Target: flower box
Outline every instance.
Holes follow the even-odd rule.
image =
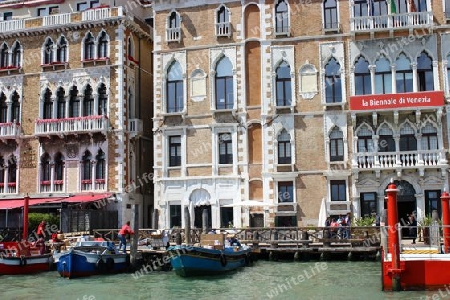
[[[15,187],[16,185],[16,183],[15,182],[12,182],[8,183],[8,186],[11,187]]]
[[[49,185],[52,183],[49,181],[41,181],[41,185]]]
[[[103,184],[107,181],[104,179],[97,179],[96,178],[95,183],[99,184]]]
[[[92,180],[81,180],[81,183],[84,184],[91,184],[92,182]]]
[[[54,182],[54,185],[61,185],[65,182],[62,180],[54,180],[53,184]]]

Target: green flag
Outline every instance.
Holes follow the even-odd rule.
[[[390,8],[391,14],[395,14],[396,12],[396,7],[395,0],[391,0],[390,2],[391,10]]]

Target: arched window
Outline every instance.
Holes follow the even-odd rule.
[[[3,44],[0,49],[0,68],[4,68],[8,67],[8,50],[9,50],[7,45],[5,44],[7,43],[3,43]]]
[[[275,7],[275,30],[277,34],[280,34],[289,33],[289,18],[288,7],[285,1],[283,0],[279,0]]]
[[[276,106],[290,106],[292,102],[291,80],[290,67],[287,62],[283,61],[278,67],[276,71]]]
[[[392,76],[391,67],[389,62],[385,57],[381,57],[376,61],[375,66],[375,93],[378,94],[388,94],[392,93]]]
[[[80,116],[80,100],[78,96],[78,91],[76,86],[73,86],[69,94],[69,114],[68,116],[69,118],[78,117]]]
[[[50,89],[47,88],[44,93],[43,100],[43,119],[52,119],[53,115],[52,113],[53,111],[53,103],[51,97],[52,93],[51,93]]]
[[[331,29],[336,28],[338,27],[337,2],[336,0],[325,0],[323,4],[324,18],[324,28],[327,29]]]
[[[178,14],[174,11],[170,14],[169,19],[168,29],[169,28],[173,29],[180,28],[180,19]]]
[[[397,59],[396,64],[396,83],[397,93],[413,92],[413,74],[410,61],[406,56],[406,55],[402,53]]]
[[[87,150],[86,150],[82,158],[82,180],[92,180],[92,164],[91,159],[92,161],[92,156],[90,152]]]
[[[338,103],[342,102],[342,90],[340,74],[340,65],[333,56],[328,62],[325,67],[325,77],[326,103]]]
[[[17,160],[15,156],[11,156],[8,160],[8,183],[16,183],[17,175]]]
[[[134,52],[134,48],[132,36],[129,36],[128,38],[127,47],[128,45],[127,53],[128,51],[128,56],[132,57],[133,59],[135,54]]]
[[[19,95],[15,90],[12,95],[11,120],[11,121],[17,123],[15,124],[20,123],[20,97]]]
[[[171,12],[167,20],[167,34],[166,39],[168,42],[175,41],[180,41],[181,39],[181,31],[180,24],[181,22],[180,17],[177,12],[173,11],[174,12]]]
[[[59,181],[63,180],[64,172],[64,158],[61,153],[58,152],[55,156],[54,167],[54,180],[58,180]]]
[[[361,55],[355,64],[355,95],[364,95],[371,94],[371,76],[369,68],[369,64],[367,60],[363,57]]]
[[[106,177],[106,165],[105,154],[100,148],[96,156],[96,167],[95,165],[96,171],[96,179],[105,179]]]
[[[386,124],[383,124],[380,128],[379,132],[377,133],[379,134],[378,147],[379,152],[396,152],[395,141],[393,137],[393,132],[391,128]]]
[[[107,58],[108,56],[108,39],[107,35],[105,31],[102,31],[99,36],[98,41],[98,58]]]
[[[8,106],[6,101],[8,100],[3,92],[0,95],[0,123],[6,123],[8,122],[7,119]]]
[[[92,93],[92,89],[90,85],[87,85],[84,92],[83,107],[83,116],[89,116],[93,115],[94,103],[94,99]]]
[[[91,60],[95,58],[95,45],[94,36],[89,32],[86,36],[84,42],[84,60]]]
[[[57,48],[57,61],[60,62],[66,62],[67,60],[67,41],[64,36],[61,36],[58,43]]]
[[[411,126],[409,123],[406,123],[401,127],[400,132],[400,151],[413,151],[417,150],[417,141],[415,135],[415,131]]]
[[[53,61],[53,48],[54,44],[52,39],[51,38],[47,38],[47,40],[44,46],[44,54],[43,52],[44,58],[44,64],[51,64]]]
[[[433,91],[434,89],[433,67],[431,58],[424,52],[423,51],[419,57],[418,56],[417,63],[417,75],[418,91]]]
[[[343,133],[338,127],[334,127],[329,136],[330,142],[330,161],[343,161],[344,159],[344,150],[343,137]]]
[[[222,5],[217,12],[217,22],[220,23],[228,23],[229,21],[229,14],[228,9],[224,6]]]
[[[21,54],[22,50],[21,45],[18,41],[16,41],[13,46],[12,49],[12,66],[19,67],[21,66]]]
[[[234,105],[234,98],[233,75],[232,64],[228,58],[224,56],[219,61],[216,66],[215,90],[216,96],[216,109],[232,109]]]
[[[51,179],[51,170],[50,157],[48,153],[45,153],[41,158],[41,182],[44,181],[48,181],[48,183]]]
[[[184,94],[183,81],[183,74],[181,66],[179,62],[175,61],[171,65],[168,70],[166,93],[167,108],[167,112],[169,113],[182,112],[184,108],[184,99],[183,92]]]
[[[437,129],[429,123],[428,123],[422,128],[421,132],[422,136],[421,141],[421,146],[422,150],[438,150],[439,148],[437,133]]]
[[[105,84],[100,84],[99,88],[98,89],[98,115],[107,115],[107,107],[108,101],[107,92]]]
[[[4,159],[1,155],[0,158],[0,184],[3,184],[4,186],[5,178],[5,167],[6,167]],[[4,190],[0,185],[0,190],[1,190],[5,191]]]
[[[372,133],[367,126],[362,126],[358,132],[358,141],[357,148],[358,153],[368,152],[372,152],[375,150],[373,146]]]
[[[292,163],[291,144],[291,139],[290,135],[286,130],[282,130],[278,137],[277,142],[278,140],[278,164],[290,164]]]
[[[65,91],[61,86],[57,91],[57,118],[60,119],[64,119],[65,117],[65,108],[66,104],[65,99]]]
[[[216,35],[219,36],[227,36],[231,34],[230,23],[229,16],[229,12],[227,8],[223,5],[217,10],[216,31]]]

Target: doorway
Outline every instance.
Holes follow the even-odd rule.
[[[417,202],[415,196],[416,192],[414,188],[408,181],[402,180],[395,180],[394,182],[399,190],[397,196],[397,207],[398,221],[401,226],[407,226],[409,220],[408,216],[413,213],[417,215],[416,210],[417,212]],[[402,228],[402,237],[410,238],[409,228]]]
[[[250,226],[251,228],[260,227],[260,228],[264,227],[264,214],[260,213],[253,213],[255,214],[250,214]]]
[[[206,209],[207,211],[208,218],[208,222],[207,226],[208,228],[212,228],[211,208],[211,205],[203,205],[199,206],[196,206],[194,209],[194,227],[197,228],[203,228],[203,217],[202,219],[203,210]]]

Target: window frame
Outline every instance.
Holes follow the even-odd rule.
[[[179,66],[180,72],[182,72],[182,68],[181,64],[177,61],[173,61],[167,70],[166,84],[165,89],[166,94],[165,95],[166,113],[171,114],[176,114],[183,113],[185,108],[185,104],[184,103],[185,99],[184,92],[184,79],[182,74],[176,75],[176,70],[172,71],[175,72],[176,79],[172,80],[170,79],[172,70],[177,63]],[[168,90],[173,89],[174,98],[169,97],[170,95]],[[181,96],[181,102],[176,100]],[[182,95],[178,96],[178,94],[179,93]]]
[[[95,175],[95,179],[106,179],[106,155],[104,151],[103,152],[100,148],[96,156]]]
[[[218,158],[219,165],[232,165],[233,163],[233,140],[232,133],[222,132],[224,133],[218,133],[217,140],[218,138],[218,150],[219,160]]]
[[[85,61],[94,60],[96,56],[95,49],[95,40],[94,35],[90,32],[88,32],[85,37],[83,41],[83,50],[84,48],[83,59]]]
[[[53,103],[51,98],[52,94],[52,92],[47,88],[44,93],[43,98],[43,104],[42,119],[52,119],[53,117]]]
[[[292,164],[292,148],[291,137],[290,133],[286,130],[283,130],[278,134],[277,139],[277,162],[279,165],[284,164]],[[280,139],[285,132],[288,139]]]
[[[92,88],[89,84],[85,87],[83,95],[83,112],[82,110],[83,115],[81,116],[93,116],[94,114],[94,107],[95,99],[94,101],[93,90]]]
[[[296,203],[295,198],[295,186],[294,181],[277,181],[277,203],[280,204],[287,204]],[[280,199],[288,199],[288,201],[280,201]],[[286,197],[286,192],[290,196]],[[291,189],[291,194],[289,190],[289,189]]]
[[[342,67],[338,60],[334,57],[330,57],[327,61],[324,68],[325,70],[324,74],[325,92],[325,104],[330,105],[337,104],[342,105],[344,98],[342,95],[343,88],[342,87],[342,80],[341,75],[342,71]],[[329,73],[327,71],[327,67],[333,60],[339,67],[337,74]],[[336,83],[340,81],[339,89],[336,89]],[[327,87],[330,86],[331,90]],[[331,84],[328,83],[331,81]],[[331,101],[328,100],[331,99]]]
[[[3,69],[8,67],[9,65],[9,48],[7,44],[6,43],[2,43],[0,51],[0,69]]]
[[[57,89],[57,98],[56,103],[57,107],[56,116],[57,119],[65,119],[66,117],[66,113],[65,109],[66,105],[65,94],[65,90],[61,87]],[[62,91],[62,95],[61,93]]]
[[[0,123],[7,123],[8,121],[8,108],[7,99],[6,95],[2,92],[0,92]]]
[[[322,7],[323,11],[323,29],[326,31],[338,30],[339,28],[339,23],[338,6],[338,2],[337,0],[333,0],[335,5],[333,6],[326,7],[326,2],[327,4],[328,0],[324,0],[323,3]],[[330,17],[332,21],[334,16],[335,22],[329,22],[327,21],[327,17]]]
[[[282,61],[277,67],[276,71],[275,80],[275,97],[276,107],[290,107],[293,105],[292,86],[292,80],[291,67],[287,61]],[[282,74],[282,68],[287,68],[289,72],[287,77],[280,77]],[[280,102],[279,96],[280,88],[282,86],[282,91],[283,97]]]
[[[344,147],[344,134],[342,130],[338,127],[336,126],[330,131],[329,138],[329,154],[330,162],[333,162],[344,161],[345,152]],[[338,132],[343,136],[337,137],[332,137],[332,136],[334,132]]]
[[[370,66],[368,61],[365,57],[361,56],[359,56],[358,60],[355,61],[354,68],[355,72],[354,73],[354,95],[371,95],[372,91],[371,74],[369,66]],[[358,66],[358,64],[367,64],[367,72],[357,72]],[[362,88],[361,90],[359,89]]]
[[[330,189],[330,201],[347,201],[347,184],[346,180],[330,180],[330,185],[329,183]],[[342,188],[344,189],[343,193],[345,198],[343,199],[341,198]],[[334,190],[336,186],[337,188],[337,195],[335,195],[335,191]]]
[[[361,217],[370,216],[371,216],[372,211],[378,212],[378,208],[377,193],[375,192],[362,192],[364,193],[360,193],[360,207],[361,207],[360,211]],[[373,200],[371,199],[366,200],[366,195],[369,196],[373,196]],[[367,211],[367,207],[368,209],[370,211]],[[374,203],[373,204],[373,205],[370,204]]]
[[[182,148],[181,150],[182,144],[182,136],[180,135],[169,135],[168,138],[168,158],[169,164],[168,162],[168,167],[181,167],[182,163]],[[174,141],[174,139],[179,139],[179,143],[178,141]],[[171,154],[174,152],[174,155]]]
[[[287,0],[278,0],[274,7],[274,32],[276,36],[280,36],[284,35],[286,36],[290,36],[290,13],[289,4],[285,1]],[[280,9],[284,9],[279,6],[283,4],[285,5],[285,10],[277,10]]]
[[[222,56],[219,60],[216,65],[216,72],[214,80],[215,85],[214,89],[215,99],[215,110],[227,110],[234,109],[235,101],[234,89],[234,85],[233,66],[230,59],[226,56]],[[231,65],[231,70],[227,70],[231,75],[227,74],[223,76],[219,76],[218,68],[221,63],[226,63],[222,61],[225,59],[228,60],[230,67]],[[233,96],[230,102],[227,95]],[[223,90],[223,94],[219,95],[219,90]],[[223,84],[223,88],[219,88],[219,84]],[[232,93],[228,92],[228,88],[231,88],[231,92]],[[224,99],[224,103],[221,102],[220,99]]]

